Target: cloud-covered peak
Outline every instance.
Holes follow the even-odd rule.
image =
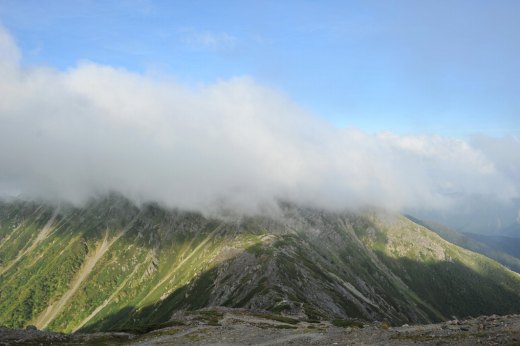
[[[434,135],[398,135],[390,133],[369,134],[357,129],[339,129],[308,113],[285,96],[244,76],[197,87],[189,86],[109,66],[86,62],[64,72],[39,67],[23,68],[16,64],[18,51],[9,35],[0,30],[1,66],[5,78],[0,78],[0,189],[5,192],[79,203],[96,194],[116,191],[140,201],[154,200],[173,207],[207,210],[217,205],[251,213],[280,199],[335,209],[371,204],[399,210],[414,208],[442,210],[459,206],[476,196],[508,203],[519,196],[520,186],[520,144],[518,139],[480,137],[467,141]]]

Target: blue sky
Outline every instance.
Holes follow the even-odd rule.
[[[302,107],[340,127],[355,127],[369,132],[390,131],[401,133],[433,133],[458,137],[479,133],[495,136],[520,135],[520,1],[209,1],[62,1],[0,0],[0,22],[15,39],[22,52],[24,65],[46,65],[62,70],[74,67],[83,60],[124,68],[132,71],[172,77],[186,84],[204,84],[239,76],[250,76],[260,83],[282,91]]]

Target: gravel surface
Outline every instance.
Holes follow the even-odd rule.
[[[380,322],[365,324],[363,328],[341,327],[334,326],[329,322],[311,323],[303,321],[286,323],[266,316],[261,316],[238,310],[221,310],[217,315],[197,315],[181,316],[181,320],[184,325],[167,327],[140,335],[124,333],[63,334],[34,330],[14,330],[0,327],[0,345],[137,345],[141,346],[156,345],[293,345],[473,345],[520,345],[520,315],[496,316],[486,316],[458,321],[454,320],[438,324],[392,327]]]

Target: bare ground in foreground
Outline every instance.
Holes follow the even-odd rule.
[[[124,332],[63,334],[34,330],[14,330],[0,327],[0,345],[181,345],[419,345],[520,345],[520,315],[496,316],[483,316],[459,321],[455,320],[437,324],[391,327],[384,323],[378,322],[365,324],[360,328],[352,321],[319,322],[293,319],[277,315],[253,313],[244,310],[222,309],[213,309],[181,314],[169,323],[149,332]]]

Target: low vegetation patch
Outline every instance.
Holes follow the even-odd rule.
[[[265,313],[261,313],[259,314],[254,314],[255,318],[256,317],[273,320],[280,322],[291,324],[298,324],[300,321],[296,319],[289,317],[278,315]]]
[[[297,329],[297,327],[292,325],[274,325],[271,327],[278,329]]]
[[[291,308],[290,304],[286,302],[281,302],[277,304],[272,308],[270,310],[275,313],[279,313],[283,311]]]
[[[163,323],[134,326],[125,328],[112,329],[108,331],[115,332],[121,332],[135,334],[145,334],[157,330],[170,327],[179,326],[184,326],[185,322],[178,320],[171,320]]]
[[[198,311],[194,311],[188,312],[188,314],[194,316],[194,319],[204,321],[207,325],[212,326],[220,326],[219,320],[224,317],[224,313],[219,311],[213,310],[196,310]]]
[[[381,328],[385,330],[389,330],[391,326],[390,324],[386,322],[382,322],[381,324]]]
[[[317,324],[321,323],[321,321],[317,319],[305,319],[301,321],[309,323]]]
[[[222,318],[224,315],[224,313],[216,310],[199,310],[195,311],[189,312],[190,314],[195,315],[199,315],[210,318]]]
[[[364,326],[362,322],[355,320],[335,319],[331,321],[332,324],[337,327],[341,327],[348,328],[346,327],[357,328],[363,328]]]
[[[304,311],[307,316],[309,320],[318,320],[318,321],[324,317],[322,313],[308,303],[304,303]]]

